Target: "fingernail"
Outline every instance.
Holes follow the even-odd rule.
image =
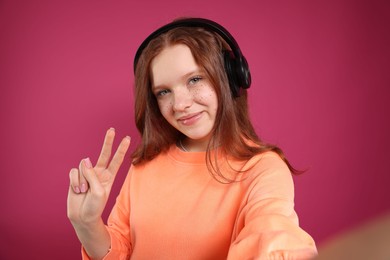
[[[84,158],[85,166],[90,169],[91,167],[92,169],[92,164],[89,158],[86,158],[85,160]]]
[[[87,184],[83,183],[81,185],[81,192],[84,193],[85,193],[87,189],[86,190],[86,185]]]
[[[80,190],[78,186],[74,187],[74,192],[78,194],[79,192],[80,194]]]
[[[109,130],[115,131],[115,128],[111,127],[110,126]]]

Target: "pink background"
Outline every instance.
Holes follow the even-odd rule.
[[[0,52],[1,178],[0,201],[1,205],[0,226],[0,259],[79,259],[80,245],[66,215],[66,203],[69,169],[78,165],[80,159],[89,156],[95,162],[106,130],[113,125],[119,136],[132,135],[134,148],[139,139],[134,125],[132,84],[133,80],[132,67],[133,56],[139,44],[151,31],[179,16],[202,16],[220,22],[235,36],[249,62],[252,73],[253,84],[250,90],[251,116],[261,137],[282,147],[291,161],[299,168],[308,170],[306,174],[295,178],[296,188],[296,207],[303,227],[321,244],[336,234],[359,225],[390,210],[390,173],[388,169],[390,153],[389,125],[390,11],[386,1],[249,1],[212,1],[208,0],[186,1],[85,1],[42,1],[2,0],[0,4]],[[129,167],[128,160],[118,175],[105,217],[110,209]]]

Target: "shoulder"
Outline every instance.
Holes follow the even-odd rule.
[[[290,175],[291,173],[287,165],[283,160],[276,152],[268,151],[266,152],[254,155],[251,159],[246,162],[244,168],[248,169],[253,169],[258,172],[277,170]]]
[[[243,179],[254,193],[258,195],[259,193],[263,197],[276,197],[291,200],[294,195],[294,187],[292,175],[287,165],[277,153],[273,152],[263,152],[265,153],[258,154],[252,157],[245,165],[244,169],[246,170],[243,175]]]

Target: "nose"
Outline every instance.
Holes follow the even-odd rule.
[[[175,89],[174,94],[174,100],[173,107],[174,111],[183,111],[191,106],[193,102],[193,98],[191,94],[186,87],[183,87]]]

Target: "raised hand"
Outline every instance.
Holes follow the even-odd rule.
[[[74,226],[76,228],[82,226],[86,227],[91,226],[101,221],[101,216],[106,204],[116,175],[124,159],[126,153],[130,144],[130,137],[125,137],[121,142],[111,161],[110,161],[115,134],[115,130],[112,128],[107,131],[101,153],[95,166],[93,167],[89,157],[80,161],[79,169],[71,169],[69,176],[70,176],[70,188],[69,186],[67,205],[68,217]]]

